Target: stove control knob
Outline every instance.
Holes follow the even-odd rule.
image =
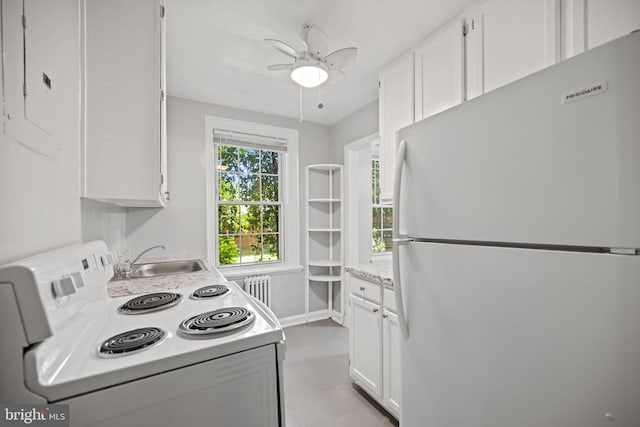
[[[52,283],[53,291],[56,297],[61,297],[70,295],[76,292],[76,287],[74,278],[71,276],[65,276],[57,280]]]
[[[77,272],[71,273],[71,277],[73,278],[76,288],[80,288],[85,286],[85,280],[83,272],[79,271]]]
[[[117,260],[117,258],[116,253],[112,251],[105,254],[105,258],[107,266],[108,265],[112,265],[116,264]]]

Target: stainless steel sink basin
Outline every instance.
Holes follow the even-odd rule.
[[[181,261],[160,262],[135,264],[132,269],[131,278],[142,278],[149,277],[170,275],[190,273],[205,270],[204,266],[200,260],[185,260]]]

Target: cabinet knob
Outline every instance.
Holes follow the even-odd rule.
[[[376,313],[380,310],[378,308],[373,308],[373,313]]]
[[[365,289],[365,287],[361,286],[360,289],[360,291],[364,291]]]
[[[386,318],[387,320],[388,316],[387,314],[383,314],[382,316],[385,320]]]

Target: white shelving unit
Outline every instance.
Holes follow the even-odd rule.
[[[345,295],[343,278],[344,254],[343,229],[344,222],[343,191],[343,166],[336,164],[315,164],[306,167],[306,228],[305,232],[306,248],[305,259],[306,263],[305,276],[305,313],[307,322],[325,318],[330,318],[342,324],[344,318]],[[325,284],[327,288],[327,294],[328,304],[326,309],[310,309],[310,300],[312,287],[317,288],[317,284]],[[334,296],[340,300],[339,307],[334,307]],[[338,294],[333,294],[336,289]]]

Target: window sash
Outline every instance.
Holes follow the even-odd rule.
[[[279,264],[285,263],[284,231],[283,227],[284,219],[283,183],[286,158],[286,150],[278,150],[274,147],[263,145],[257,147],[253,144],[241,143],[235,144],[226,142],[220,143],[214,143],[214,185],[215,237],[216,253],[215,266],[224,268],[243,267],[254,265]],[[261,171],[249,173],[250,176],[274,176],[278,178],[278,201],[264,200],[220,200],[220,172],[217,168],[219,160],[219,146],[232,146],[238,148],[278,152],[278,174],[262,173]],[[278,232],[264,232],[262,224],[263,217],[260,221],[260,232],[256,233],[242,232],[242,213],[240,213],[240,226],[237,233],[220,233],[220,228],[219,206],[278,206]],[[261,255],[264,255],[264,236],[273,236],[278,235],[278,259],[249,262],[242,262],[242,236],[260,236],[261,242]],[[240,246],[239,262],[231,264],[220,264],[220,238],[239,236]],[[263,198],[262,184],[260,184],[260,197]],[[229,173],[237,173],[233,171]]]

